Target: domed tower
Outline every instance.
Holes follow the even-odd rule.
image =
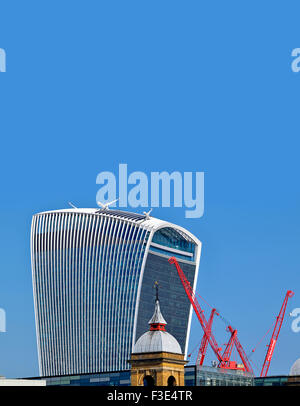
[[[158,285],[156,281],[156,296],[154,313],[149,322],[150,330],[142,335],[137,341],[134,346],[130,361],[131,365],[131,386],[184,386],[184,365],[188,362],[184,360],[181,348],[178,342],[172,335],[167,332],[165,327],[167,323],[161,313],[158,295]]]

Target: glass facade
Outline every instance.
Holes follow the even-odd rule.
[[[254,377],[250,374],[246,372],[239,370],[235,370],[221,369],[212,367],[204,366],[197,366],[196,369],[196,385],[199,386],[254,386]]]
[[[194,365],[192,366],[185,366],[184,372],[184,376],[185,386],[195,386],[196,384],[196,366]]]
[[[258,377],[254,379],[255,385],[256,386],[286,386],[288,382],[289,378],[288,376],[271,376],[269,377]]]
[[[184,376],[185,386],[250,386],[257,385],[257,381],[264,378],[257,378],[250,377],[240,371],[218,370],[220,369],[209,367],[202,367],[201,370],[194,365],[187,365],[184,369]],[[130,370],[125,370],[123,371],[116,371],[100,373],[64,376],[44,377],[47,386],[131,386],[131,377]],[[273,381],[273,385],[284,385],[287,383],[288,377],[273,377],[264,379]],[[258,386],[266,385],[261,382]]]
[[[31,233],[31,255],[34,299],[40,374],[44,376],[72,375],[124,370],[128,369],[128,362],[135,340],[148,329],[148,320],[152,317],[154,294],[153,287],[154,281],[158,280],[164,292],[161,298],[162,309],[168,320],[168,331],[176,337],[185,352],[191,308],[175,269],[166,260],[175,253],[169,251],[167,246],[160,246],[165,255],[150,251],[152,238],[157,232],[155,228],[160,220],[146,222],[143,216],[132,214],[127,216],[125,212],[96,211],[91,209],[76,209],[39,213],[33,217]],[[172,235],[172,247],[178,246],[180,251],[195,255],[196,245],[188,234],[176,231],[172,232],[161,227],[159,235]],[[193,284],[197,267],[190,255],[187,261],[180,262],[189,280]],[[178,312],[174,313],[174,308],[178,308]]]
[[[180,345],[182,351],[186,354],[187,346],[186,341],[190,310],[190,302],[184,290],[176,269],[174,265],[169,264],[168,260],[170,254],[163,256],[152,253],[150,248],[145,267],[139,305],[138,318],[136,332],[137,339],[149,329],[148,321],[152,318],[154,302],[154,291],[153,287],[154,281],[158,281],[160,286],[160,305],[161,311],[167,323],[167,332],[174,336]],[[187,278],[193,287],[195,271],[195,264],[186,263],[177,258],[180,265]]]
[[[129,370],[125,371],[111,372],[105,373],[91,374],[79,375],[65,376],[61,376],[45,378],[47,386],[130,386],[131,384],[130,371]]]
[[[154,234],[152,239],[152,243],[156,243],[162,246],[183,251],[189,253],[194,254],[195,250],[195,244],[182,233],[170,227],[166,227],[159,230]]]

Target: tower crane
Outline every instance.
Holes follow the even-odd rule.
[[[294,291],[288,290],[287,292],[279,313],[276,319],[276,323],[273,331],[265,358],[260,376],[262,377],[266,377],[268,372],[274,351],[278,338],[281,328],[285,314],[286,309],[288,300],[290,298],[294,295]]]
[[[191,303],[206,337],[206,338],[215,354],[219,362],[222,362],[223,360],[221,353],[221,349],[218,345],[212,333],[211,328],[208,323],[204,315],[204,312],[201,307],[190,284],[181,268],[180,267],[175,257],[172,257],[168,260],[170,264],[175,264],[179,276],[186,293]],[[198,356],[203,362],[205,355],[205,351],[201,354],[200,352],[200,357]],[[207,344],[203,346],[203,351],[207,349]]]
[[[203,336],[199,350],[197,358],[196,364],[202,366],[203,364],[206,353],[207,348],[210,335],[211,335],[212,324],[214,316],[216,313],[218,315],[215,308],[213,308],[211,312],[210,317],[208,321],[207,328],[206,332],[204,332]]]
[[[197,364],[203,365],[207,347],[209,343],[218,360],[218,367],[225,369],[242,369],[254,375],[254,373],[248,358],[237,336],[237,330],[235,329],[223,318],[227,325],[227,330],[232,334],[222,355],[221,353],[221,349],[218,345],[212,333],[212,325],[215,314],[221,317],[215,308],[213,308],[208,321],[205,319],[204,312],[198,302],[194,291],[177,261],[176,257],[172,257],[168,260],[170,264],[174,264],[176,268],[182,284],[204,332],[197,358]],[[278,316],[277,316],[275,325],[265,358],[260,376],[262,377],[266,377],[268,372],[275,348],[285,315],[288,299],[294,296],[294,291],[288,290],[286,294]],[[243,363],[243,367],[241,368],[234,362],[230,360],[233,348],[234,344]]]
[[[202,365],[204,360],[207,344],[209,343],[219,362],[219,367],[226,369],[241,369],[236,367],[236,363],[230,362],[231,351],[234,343],[243,363],[243,369],[254,375],[254,373],[249,361],[244,350],[237,337],[237,330],[234,330],[229,324],[228,331],[232,334],[223,354],[221,354],[221,349],[218,345],[212,333],[211,327],[214,315],[216,313],[216,309],[212,309],[209,321],[208,323],[205,317],[203,310],[198,302],[194,291],[177,261],[175,257],[172,257],[168,260],[170,264],[174,264],[186,293],[192,305],[200,323],[203,329],[204,333],[198,356],[200,365]]]
[[[231,361],[230,360],[235,338],[237,334],[237,330],[233,330],[230,338],[225,349],[222,358],[223,356],[223,361],[219,363],[218,367],[220,368],[229,369],[233,366]]]
[[[254,371],[253,370],[246,354],[237,336],[237,330],[232,330],[234,329],[230,326],[228,326],[228,329],[231,334],[234,335],[233,340],[236,348],[238,352],[243,364],[246,371],[252,373],[250,374],[254,375]]]

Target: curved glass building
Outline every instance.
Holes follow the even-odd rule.
[[[47,376],[81,374],[128,369],[128,361],[135,341],[148,327],[148,322],[152,315],[154,295],[153,286],[156,280],[164,292],[160,303],[162,311],[168,321],[168,331],[175,336],[186,355],[192,313],[192,309],[175,268],[167,262],[170,256],[175,256],[192,285],[196,285],[201,249],[201,242],[185,229],[167,222],[147,216],[118,210],[76,209],[68,209],[40,213],[33,216],[31,232],[31,253],[33,288],[40,375]]]

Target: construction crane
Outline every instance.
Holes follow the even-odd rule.
[[[218,360],[220,368],[229,369],[240,369],[245,370],[253,375],[254,373],[249,361],[237,337],[237,330],[234,330],[229,324],[228,331],[232,334],[222,357],[221,349],[218,345],[212,333],[211,327],[214,315],[216,313],[216,309],[212,309],[209,322],[207,322],[202,309],[195,296],[194,291],[177,261],[175,257],[172,257],[168,260],[170,264],[174,264],[186,293],[192,305],[202,327],[204,332],[204,334],[197,359],[199,360],[199,364],[202,366],[204,359],[208,341]],[[230,358],[232,350],[233,344],[235,345],[243,363],[243,366],[239,367],[235,362],[230,362]]]
[[[290,298],[294,295],[294,291],[288,290],[287,292],[279,313],[277,317],[276,322],[270,342],[268,346],[268,348],[263,365],[260,377],[266,377],[268,372],[274,351],[278,338],[281,328],[285,314],[286,309],[288,300]]]
[[[218,367],[220,368],[229,369],[236,369],[236,363],[231,361],[230,360],[235,338],[237,334],[237,330],[233,330],[231,334],[231,336],[224,351],[222,358],[223,358],[223,361],[219,363]]]
[[[202,366],[203,364],[206,353],[207,348],[210,335],[211,335],[212,324],[213,320],[215,314],[219,315],[216,311],[216,310],[214,307],[211,312],[210,317],[208,321],[207,328],[206,332],[204,332],[203,336],[199,350],[197,358],[196,364]]]
[[[175,264],[179,276],[186,293],[192,305],[197,316],[201,326],[207,339],[220,364],[223,360],[221,353],[221,349],[218,345],[212,333],[211,328],[208,323],[204,315],[204,312],[198,302],[192,287],[191,286],[184,273],[180,267],[175,257],[172,257],[168,260],[170,264]],[[202,364],[203,363],[205,352],[202,354],[200,354],[200,360],[203,356]],[[202,347],[206,350],[207,345]]]
[[[236,348],[238,352],[243,364],[246,371],[252,373],[250,374],[254,375],[254,371],[253,370],[246,354],[241,344],[238,339],[237,334],[237,330],[232,330],[234,329],[230,326],[228,326],[228,330],[230,331],[233,336],[233,340]]]

